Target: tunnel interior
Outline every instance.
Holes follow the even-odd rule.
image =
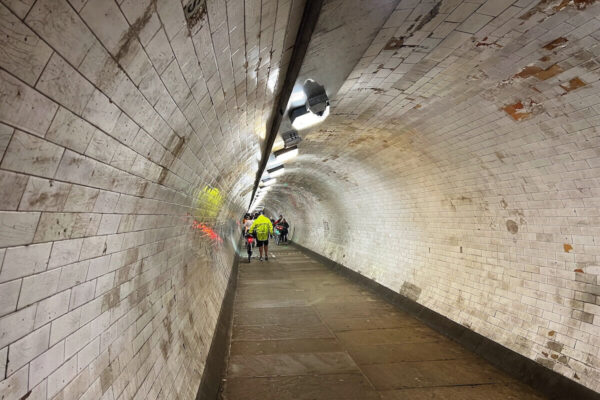
[[[290,239],[298,245],[356,273],[590,391],[600,390],[600,1],[581,0],[0,0],[0,399],[63,399],[196,398],[212,345],[219,332],[217,323],[241,248],[241,219],[246,211],[264,207],[266,215],[284,215],[291,225]],[[322,122],[295,132],[290,111],[305,104],[311,80],[322,87],[329,102]],[[273,155],[295,145],[299,155],[281,164]],[[274,184],[265,186],[272,168],[282,165],[286,168]]]

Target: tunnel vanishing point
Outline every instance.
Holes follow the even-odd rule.
[[[600,2],[587,0],[0,0],[0,400],[267,399],[598,399],[600,387]],[[246,212],[262,209],[268,217],[283,214],[291,225],[289,246],[270,246],[270,261],[245,260],[240,221]]]

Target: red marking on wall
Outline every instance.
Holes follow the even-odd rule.
[[[220,242],[224,241],[222,239],[213,229],[206,225],[195,220],[194,220],[192,225],[194,229],[196,229],[200,230],[203,234],[205,236],[216,242]]]
[[[556,39],[543,46],[544,49],[548,50],[552,50],[558,47],[563,47],[564,44],[568,42],[568,39],[567,39],[563,37],[560,37]]]
[[[583,273],[585,272],[580,268],[578,268],[574,270],[574,272]]]
[[[508,105],[503,108],[504,111],[517,121],[519,121],[528,117],[531,113],[524,110],[524,107],[521,101],[517,102],[518,103]]]
[[[564,247],[564,251],[567,253],[568,253],[574,248],[569,244],[564,244],[563,247]]]
[[[572,79],[569,82],[568,86],[563,84],[560,85],[561,89],[562,88],[568,92],[575,90],[586,85],[587,84],[578,77],[576,77]]]

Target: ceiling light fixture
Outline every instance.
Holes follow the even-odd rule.
[[[276,183],[276,179],[274,178],[270,178],[265,180],[264,179],[261,183],[261,186],[264,187],[272,185]]]
[[[306,105],[292,110],[290,114],[290,118],[292,123],[293,128],[297,130],[301,130],[306,129],[320,123],[326,119],[329,114],[331,106],[327,105],[321,115],[315,114],[308,110]]]
[[[281,176],[285,171],[284,165],[282,165],[266,170],[271,178],[275,178]]]
[[[296,147],[295,145],[290,147],[275,151],[274,153],[275,159],[276,157],[277,162],[283,163],[290,160],[298,155],[299,151],[297,145]]]

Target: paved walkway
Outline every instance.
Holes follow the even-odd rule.
[[[544,399],[532,391],[471,353],[360,286],[337,274],[292,246],[273,247],[269,262],[241,261],[234,307],[234,317],[230,357],[223,398],[229,400],[304,400],[371,399],[394,400],[448,399],[471,400]]]

